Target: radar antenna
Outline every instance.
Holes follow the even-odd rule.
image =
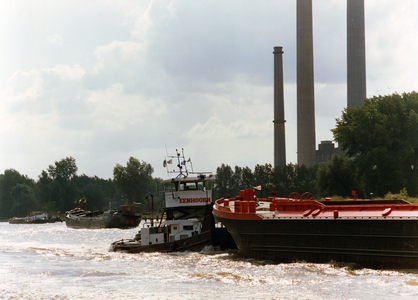
[[[177,148],[176,151],[176,155],[174,156],[167,156],[167,165],[173,163],[173,159],[177,159],[177,170],[174,170],[170,171],[167,167],[167,173],[170,174],[177,173],[179,174],[175,177],[177,178],[181,178],[181,177],[185,178],[189,175],[189,171],[187,167],[187,163],[189,162],[191,164],[191,160],[190,158],[186,161],[184,153],[184,148],[182,148],[180,153]],[[193,170],[192,164],[191,166],[192,172]]]

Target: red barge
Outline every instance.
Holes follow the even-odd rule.
[[[412,204],[403,200],[364,200],[332,201],[328,199],[324,201],[316,201],[311,193],[300,195],[294,192],[287,198],[270,197],[262,199],[256,199],[254,189],[248,189],[240,192],[239,196],[227,199],[223,198],[217,200],[214,205],[213,212],[215,219],[223,224],[232,236],[240,252],[246,257],[279,262],[289,262],[302,261],[318,263],[340,262],[347,263],[354,263],[364,267],[380,269],[418,269],[418,204]]]

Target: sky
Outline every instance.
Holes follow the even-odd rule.
[[[184,148],[185,156],[191,158],[195,171],[215,171],[221,164],[253,168],[258,164],[273,164],[273,47],[283,46],[287,163],[297,163],[296,112],[296,0],[271,1],[157,0],[62,0],[16,0],[0,2],[0,174],[9,169],[14,169],[36,181],[43,170],[55,162],[70,156],[75,158],[79,174],[107,179],[112,177],[115,164],[125,165],[131,156],[152,165],[154,177],[169,178],[162,162],[166,156],[175,154],[176,149]],[[367,97],[418,91],[418,0],[365,0]],[[331,132],[347,103],[346,83],[346,0],[313,0],[314,79],[315,84],[316,143],[334,138]]]

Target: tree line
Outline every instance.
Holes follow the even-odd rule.
[[[126,166],[116,164],[113,171],[113,179],[102,179],[96,176],[90,177],[84,174],[78,176],[76,162],[73,157],[68,157],[50,165],[46,171],[42,171],[36,182],[24,175],[13,169],[5,170],[4,174],[0,174],[0,219],[26,216],[32,211],[36,210],[63,213],[76,207],[91,210],[106,210],[111,207],[116,208],[124,204],[141,203],[142,211],[162,211],[164,204],[163,189],[161,185],[162,179],[152,177],[153,169],[151,165],[132,157],[128,159]],[[280,195],[286,195],[294,191],[308,191],[316,193],[315,181],[316,167],[309,168],[292,164],[287,165],[282,168],[274,168],[269,164],[255,166],[254,171],[247,167],[243,168],[235,166],[234,170],[229,166],[224,164],[217,168],[213,197],[235,196],[240,190],[258,185],[262,186],[261,194],[268,196],[273,191],[278,191]]]
[[[293,192],[297,192],[301,194],[305,192],[318,193],[315,181],[318,165],[308,168],[304,165],[301,166],[291,163],[284,166],[274,167],[270,164],[256,165],[253,172],[249,167],[243,167],[235,166],[233,170],[229,165],[222,164],[216,171],[215,193],[215,197],[232,197],[239,194],[240,190],[251,188],[260,187],[259,196],[266,197],[271,195],[271,192],[276,191],[280,197],[286,197]]]
[[[350,197],[353,189],[359,197],[368,198],[372,196],[381,197],[393,193],[399,193],[405,196],[418,196],[418,94],[413,92],[375,97],[365,100],[363,106],[343,110],[341,118],[336,119],[336,128],[332,129],[335,140],[342,146],[343,152],[338,155],[334,155],[331,161],[308,168],[304,165],[290,164],[274,167],[270,164],[257,165],[252,169],[248,167],[231,166],[223,164],[216,169],[216,179],[213,198],[237,195],[240,190],[261,186],[260,194],[264,197],[269,196],[272,191],[277,191],[279,196],[284,197],[293,192],[303,193],[310,192],[317,198],[332,196]],[[8,218],[12,216],[24,216],[33,210],[56,211],[64,212],[78,206],[91,210],[106,210],[110,205],[114,208],[123,204],[142,203],[142,209],[149,211],[153,200],[155,209],[162,209],[164,202],[161,185],[162,178],[152,178],[153,166],[130,156],[125,166],[116,164],[113,171],[113,179],[102,179],[95,176],[77,175],[77,167],[74,157],[68,157],[50,165],[35,181],[13,169],[6,170],[0,176],[0,219]]]
[[[90,210],[101,210],[114,209],[124,204],[141,203],[145,210],[149,205],[147,195],[154,194],[154,199],[157,203],[162,202],[162,197],[158,193],[159,178],[152,178],[153,168],[148,164],[133,157],[129,158],[126,167],[118,164],[114,167],[114,174],[113,179],[102,179],[96,176],[90,177],[84,174],[78,176],[76,162],[73,157],[67,157],[48,166],[47,171],[43,170],[36,181],[24,175],[13,169],[7,169],[0,176],[0,220],[14,216],[26,216],[32,211],[43,211],[63,213],[76,207],[80,207]]]

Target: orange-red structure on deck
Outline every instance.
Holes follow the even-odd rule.
[[[418,268],[418,205],[402,200],[361,200],[333,201],[329,199],[325,201],[316,201],[311,193],[300,195],[294,192],[287,198],[270,197],[263,199],[256,199],[254,189],[248,189],[240,192],[238,197],[226,199],[222,198],[216,201],[214,205],[213,213],[218,221],[222,222],[233,237],[240,251],[246,256],[283,262],[301,260],[316,262],[328,262],[332,260],[346,262],[353,262],[376,268]]]
[[[305,200],[300,194],[293,193],[291,198],[279,198],[271,197],[264,199],[254,200],[254,189],[241,191],[239,197],[227,199],[222,198],[216,201],[214,206],[217,211],[215,215],[222,216],[234,219],[263,219],[263,216],[255,210],[257,202],[261,201],[269,204],[269,211],[274,212],[274,217],[297,217],[334,218],[341,217],[364,218],[385,217],[414,218],[418,217],[418,205],[411,204],[403,200],[353,200],[324,203],[313,200]],[[235,209],[230,206],[231,201],[234,203]],[[298,194],[299,198],[292,198]]]

